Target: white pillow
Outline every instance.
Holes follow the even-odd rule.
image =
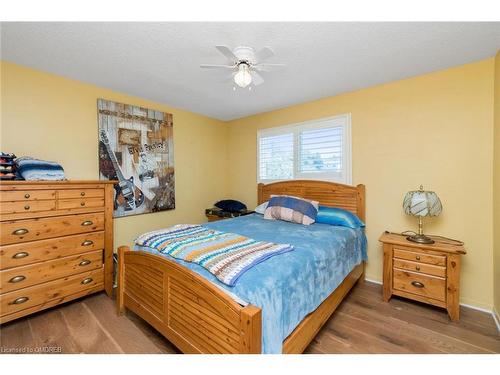
[[[255,208],[255,212],[263,215],[264,214],[269,202],[270,201],[266,201]]]

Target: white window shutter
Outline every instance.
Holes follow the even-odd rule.
[[[257,136],[258,155],[257,159],[258,182],[270,182],[278,180],[301,179],[313,179],[333,181],[351,185],[351,146],[350,115],[346,114],[329,118],[321,119],[298,124],[275,128],[259,130]]]
[[[341,173],[343,166],[343,129],[340,125],[336,127],[324,128],[300,131],[299,136],[299,173],[328,172],[332,172]]]
[[[293,178],[294,160],[294,133],[286,133],[280,134],[259,137],[259,180],[284,180]]]

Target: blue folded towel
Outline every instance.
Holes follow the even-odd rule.
[[[59,164],[55,162],[41,160],[30,157],[20,157],[15,160],[17,167],[17,172],[26,180],[66,180],[63,167]]]

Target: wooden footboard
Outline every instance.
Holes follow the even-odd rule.
[[[175,345],[184,353],[261,353],[261,310],[251,305],[244,307],[234,302],[232,298],[202,277],[170,260],[160,256],[138,251],[131,251],[126,245],[118,248],[119,254],[119,272],[117,304],[119,313],[123,313],[126,307],[144,319]]]
[[[251,305],[244,307],[235,302],[230,296],[194,272],[166,258],[141,251],[131,251],[126,245],[118,248],[119,254],[118,286],[117,305],[119,314],[123,313],[125,309],[129,309],[148,322],[184,353],[238,353],[242,354],[261,353],[262,332],[261,309]],[[286,339],[283,343],[283,354],[302,353],[356,282],[364,276],[364,263],[354,268],[334,292],[313,312],[307,316]]]

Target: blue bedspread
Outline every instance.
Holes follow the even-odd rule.
[[[240,234],[261,241],[268,241],[280,243],[288,243],[294,246],[295,250],[269,259],[257,265],[242,275],[234,287],[230,287],[222,283],[213,275],[201,266],[164,255],[154,250],[149,252],[168,257],[192,270],[221,287],[231,292],[243,300],[262,309],[263,333],[263,353],[281,353],[283,341],[295,328],[305,316],[316,309],[336,288],[356,265],[367,259],[366,250],[366,237],[363,229],[355,229],[318,223],[308,226],[281,221],[264,220],[262,215],[252,214],[246,216],[204,224],[204,226],[222,231]]]

